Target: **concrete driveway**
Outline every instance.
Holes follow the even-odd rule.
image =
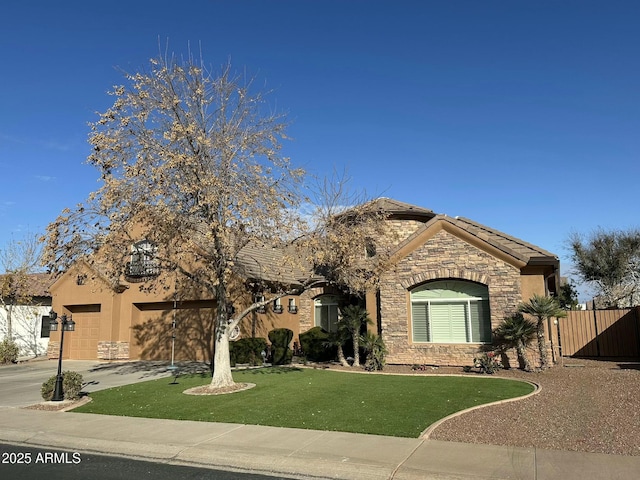
[[[144,361],[122,362],[108,362],[73,360],[63,360],[63,371],[74,371],[83,375],[83,392],[89,392],[164,377],[171,378],[172,372],[167,369],[169,362],[150,362]],[[0,366],[0,407],[21,407],[43,402],[40,392],[42,384],[50,377],[56,374],[58,364],[57,360],[38,359],[25,362],[14,365]],[[196,372],[208,371],[208,365],[198,363],[180,364],[183,371]]]

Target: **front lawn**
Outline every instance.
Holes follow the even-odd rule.
[[[534,389],[531,385],[523,382],[490,377],[410,376],[388,375],[361,375],[342,372],[294,368],[262,368],[234,372],[234,381],[257,384],[253,389],[231,394],[212,396],[195,396],[182,394],[184,390],[209,383],[209,377],[196,375],[178,378],[178,384],[172,384],[173,378],[155,380],[91,393],[93,401],[74,410],[76,412],[156,418],[262,425],[410,437],[416,437],[432,423],[454,412],[478,405],[528,394]]]

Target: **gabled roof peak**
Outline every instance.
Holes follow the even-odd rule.
[[[370,202],[374,204],[383,211],[388,213],[391,215],[413,215],[422,216],[430,218],[436,215],[432,210],[400,201],[386,197],[378,197]]]

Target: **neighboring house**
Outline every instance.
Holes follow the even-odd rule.
[[[556,256],[538,247],[467,219],[436,214],[430,210],[385,198],[374,201],[387,213],[387,235],[377,239],[363,253],[363,257],[376,255],[376,251],[390,251],[390,258],[382,274],[379,289],[365,293],[365,305],[373,322],[371,329],[382,335],[388,350],[387,363],[413,364],[468,365],[480,349],[492,342],[491,332],[505,317],[514,313],[519,303],[535,294],[555,295],[559,276],[559,262]],[[173,345],[177,359],[209,360],[214,299],[201,298],[195,293],[176,293],[168,286],[153,289],[135,288],[159,272],[154,271],[152,245],[133,246],[128,278],[115,290],[95,271],[83,264],[67,272],[51,288],[54,310],[73,315],[77,330],[65,338],[64,357],[88,359],[169,359]],[[335,329],[343,296],[333,286],[310,289],[299,296],[288,296],[250,315],[243,322],[239,336],[265,336],[274,327],[291,328],[296,342],[299,334],[315,326],[330,330]],[[246,251],[245,276],[260,277],[278,262],[278,252],[268,248],[254,247]],[[246,292],[244,299],[238,299],[238,305],[259,294]],[[50,355],[57,355],[53,340]]]
[[[42,273],[27,275],[25,286],[26,291],[21,293],[19,297],[28,299],[27,301],[8,298],[0,305],[0,341],[7,337],[8,329],[8,316],[11,320],[12,337],[20,347],[20,357],[33,357],[47,354],[49,339],[49,319],[48,315],[51,309],[51,295],[49,291],[50,275]]]

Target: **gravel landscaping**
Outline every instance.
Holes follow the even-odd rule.
[[[521,378],[541,385],[540,393],[522,400],[482,408],[459,415],[444,422],[431,433],[430,439],[448,441],[588,452],[640,456],[640,362],[616,362],[570,359],[564,359],[563,365],[557,365],[545,372],[528,373],[517,370],[503,370],[495,375],[506,378]],[[430,368],[414,372],[411,368],[390,365],[385,368],[386,373],[440,374],[462,373],[462,368]]]

